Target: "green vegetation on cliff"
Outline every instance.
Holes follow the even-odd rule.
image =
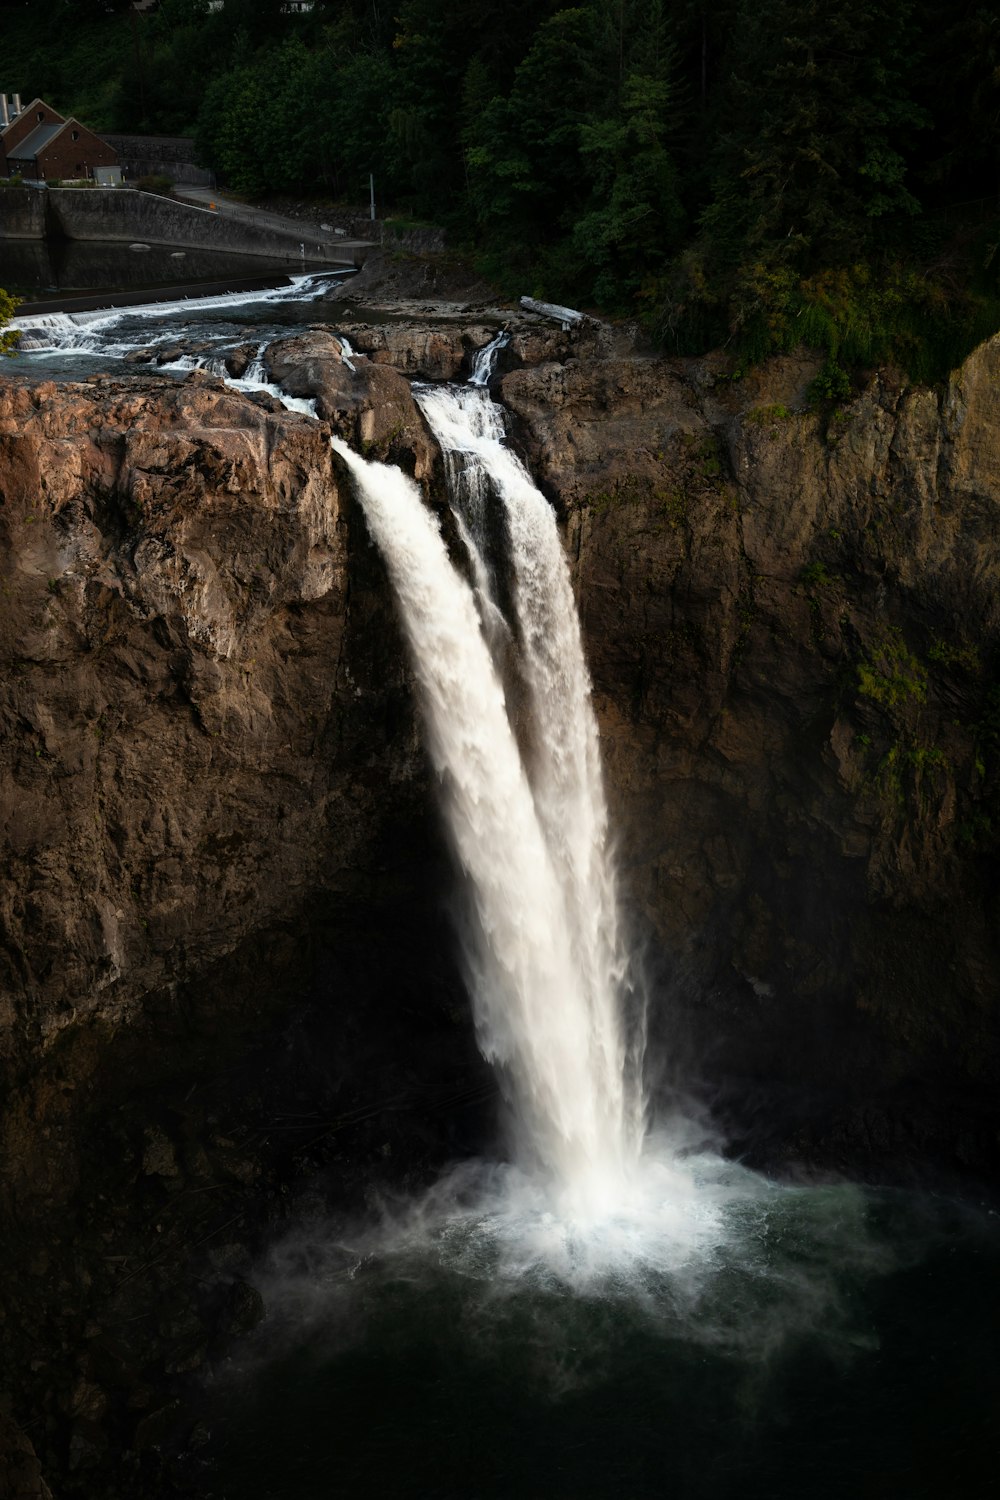
[[[20,338],[19,331],[6,327],[15,313],[18,304],[17,299],[8,294],[4,289],[0,287],[0,356],[9,356],[14,354]]]
[[[238,192],[321,193],[360,202],[372,171],[382,204],[447,225],[507,288],[641,316],[666,347],[692,353],[721,343],[749,360],[805,342],[828,355],[816,395],[839,398],[851,367],[894,360],[920,378],[936,379],[1000,323],[1000,15],[982,0],[961,0],[946,9],[925,0],[673,0],[583,0],[569,7],[552,0],[401,0],[393,8],[365,0],[317,0],[308,14],[285,14],[280,0],[230,0],[211,13],[205,0],[161,0],[157,9],[137,16],[121,0],[61,0],[40,17],[36,7],[4,6],[5,86],[43,95],[100,128],[197,133],[203,155]]]

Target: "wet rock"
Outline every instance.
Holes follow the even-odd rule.
[[[74,1416],[98,1423],[106,1413],[108,1405],[108,1397],[101,1387],[88,1380],[81,1378],[74,1387],[68,1406],[70,1413]]]
[[[589,319],[565,332],[534,316],[526,316],[510,309],[443,302],[381,302],[371,305],[379,314],[379,321],[348,320],[339,325],[352,347],[377,364],[388,364],[409,377],[428,380],[462,380],[470,375],[475,355],[505,329],[510,340],[498,357],[499,370],[572,358],[590,358],[597,352],[602,340],[602,326]]]
[[[79,1417],[72,1425],[69,1443],[69,1468],[71,1472],[92,1469],[100,1465],[106,1454],[109,1444],[107,1433],[97,1422]]]
[[[234,1274],[248,1271],[252,1263],[252,1256],[248,1247],[240,1242],[224,1242],[210,1246],[207,1253],[210,1264],[217,1272]]]
[[[0,1493],[8,1500],[52,1500],[51,1491],[43,1479],[41,1467],[32,1443],[9,1414],[0,1407]]]
[[[183,1409],[180,1400],[175,1399],[166,1403],[144,1417],[137,1423],[133,1441],[136,1452],[141,1453],[160,1446],[173,1437],[178,1430],[183,1420]]]
[[[225,384],[222,376],[205,368],[194,368],[184,376],[184,384],[188,386],[194,386],[212,389],[223,389]]]
[[[220,1321],[220,1332],[229,1338],[242,1336],[250,1332],[264,1319],[266,1312],[264,1301],[259,1291],[246,1281],[238,1280],[230,1287]]]
[[[407,380],[387,366],[359,360],[353,369],[345,360],[341,341],[330,331],[312,330],[305,334],[273,343],[268,349],[268,363],[274,379],[292,395],[316,397],[318,414],[362,452],[385,461],[400,462],[417,480],[428,480],[438,452],[422,421]]]
[[[211,1442],[212,1432],[206,1421],[198,1421],[193,1427],[188,1437],[187,1446],[192,1452],[199,1452]]]
[[[145,1147],[142,1160],[142,1171],[149,1176],[153,1175],[176,1179],[180,1174],[174,1145],[162,1130],[156,1127],[147,1127],[145,1134]]]
[[[488,344],[498,330],[496,325],[476,325],[429,326],[425,323],[391,323],[376,325],[349,323],[342,326],[352,346],[377,364],[386,364],[408,377],[430,380],[452,380],[468,375],[472,353]]]
[[[224,358],[226,367],[230,375],[236,378],[242,378],[246,373],[248,367],[257,354],[259,344],[252,342],[248,342],[240,345],[227,353]]]
[[[185,1375],[193,1373],[204,1365],[208,1356],[208,1341],[205,1337],[194,1340],[186,1340],[172,1346],[163,1366],[164,1372],[169,1376]]]

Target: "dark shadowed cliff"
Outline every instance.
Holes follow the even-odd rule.
[[[688,1072],[739,1100],[740,1128],[787,1145],[788,1134],[840,1165],[930,1155],[969,1165],[995,1161],[997,1048],[998,580],[1000,576],[996,375],[1000,343],[980,348],[942,392],[907,387],[883,374],[841,409],[816,414],[805,401],[810,361],[785,361],[733,386],[721,365],[608,360],[512,372],[502,384],[538,478],[565,510],[624,865],[657,973],[657,1032],[675,1078]]]
[[[2,681],[0,1036],[5,1218],[17,1293],[0,1295],[9,1330],[6,1381],[46,1468],[91,1496],[111,1452],[130,1452],[136,1477],[173,1418],[157,1389],[199,1368],[256,1316],[243,1283],[256,1226],[281,1214],[288,1182],[321,1168],[329,1191],[362,1196],[370,1162],[418,1175],[489,1128],[489,1111],[457,1120],[452,1105],[487,1095],[452,957],[446,909],[450,881],[385,573],[325,438],[336,428],[369,455],[402,463],[440,503],[440,459],[401,374],[453,375],[490,328],[426,322],[345,328],[366,358],[348,368],[338,339],[315,329],[270,349],[271,371],[292,391],[317,397],[320,425],[196,373],[180,384],[149,374],[32,389],[20,379],[0,386]],[[709,1099],[738,1144],[766,1161],[793,1158],[855,1172],[991,1173],[997,1160],[998,511],[1000,342],[983,345],[940,393],[880,375],[839,410],[811,411],[804,395],[816,366],[796,357],[734,383],[721,359],[671,364],[634,355],[594,324],[569,337],[528,321],[515,330],[498,389],[518,444],[564,520],[589,654],[626,896],[650,977],[651,1027],[662,1098],[680,1087]]]

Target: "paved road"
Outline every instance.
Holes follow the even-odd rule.
[[[372,242],[333,235],[330,229],[323,229],[320,225],[294,219],[227,199],[211,189],[197,186],[180,185],[175,188],[175,197],[203,208],[213,207],[218,213],[280,233],[301,241],[315,241],[336,243],[338,249],[347,251]]]

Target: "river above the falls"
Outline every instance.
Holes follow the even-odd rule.
[[[345,272],[333,271],[277,275],[278,284],[263,289],[214,292],[208,295],[170,296],[133,306],[69,312],[26,313],[14,320],[23,335],[10,374],[40,379],[77,380],[98,373],[136,373],[153,369],[176,375],[188,372],[191,364],[176,369],[158,362],[158,357],[172,346],[196,347],[204,363],[224,359],[227,353],[248,342],[264,345],[309,323],[328,323],[334,327],[345,315],[344,303],[324,301],[328,293],[345,279]]]

